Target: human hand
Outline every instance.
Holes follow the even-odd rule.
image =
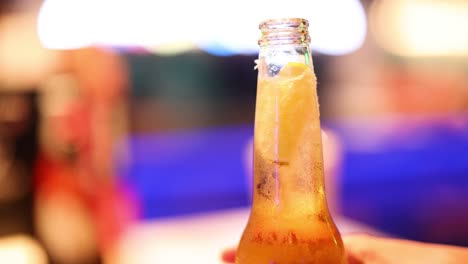
[[[437,244],[425,243],[407,240],[377,237],[366,235],[351,235],[349,236],[344,236],[343,239],[348,257],[348,264],[375,264],[410,263],[433,264],[443,263],[448,264],[465,263],[468,259],[468,249],[460,247]]]
[[[385,238],[366,235],[348,235],[343,237],[343,240],[347,254],[348,264],[391,264],[395,263],[430,264],[456,264],[468,262],[468,248],[437,244],[423,243],[414,241],[399,239]],[[235,249],[223,251],[222,258],[225,263],[235,263]]]

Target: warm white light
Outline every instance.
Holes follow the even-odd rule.
[[[10,89],[31,89],[46,75],[53,69],[57,58],[55,53],[42,47],[36,32],[36,17],[32,14],[13,14],[9,15],[4,15],[0,21],[0,87]]]
[[[257,39],[261,36],[258,27],[262,20],[274,18],[294,17],[307,18],[310,23],[309,29],[312,41],[311,46],[314,51],[330,55],[343,55],[354,51],[360,48],[365,40],[367,29],[366,15],[362,4],[357,0],[299,0],[287,5],[284,1],[276,0],[258,0],[254,1],[239,1],[229,7],[228,11],[218,10],[209,25],[205,28],[212,31],[211,38],[200,47],[211,52],[210,45],[216,47],[215,52],[251,54],[258,51]]]
[[[375,2],[371,9],[371,27],[379,45],[388,51],[395,54],[405,56],[451,56],[468,55],[468,21],[468,2],[464,1],[421,0],[417,1],[389,0],[383,0]]]
[[[252,1],[244,0],[234,1],[229,4],[211,0],[190,1],[186,0],[157,1],[135,0],[118,1],[106,0],[95,1],[89,0],[45,0],[39,15],[39,36],[45,47],[60,49],[76,48],[96,44],[119,46],[141,46],[150,47],[167,46],[174,43],[183,43],[177,51],[184,51],[181,46],[189,48],[195,44],[209,52],[221,54],[252,54],[258,51],[257,40],[259,36],[258,24],[264,19],[282,17],[303,17],[309,20],[312,39],[312,48],[318,52],[334,55],[346,54],[359,48],[363,43],[366,33],[366,16],[359,0],[303,0],[290,4],[277,0],[262,0]]]
[[[161,45],[165,47],[169,44],[181,42],[186,43],[194,40],[194,23],[188,22],[189,12],[193,12],[194,8],[184,9],[180,1],[169,1],[165,2],[141,0],[123,1],[102,0],[98,1],[88,0],[46,0],[41,7],[38,18],[38,32],[41,42],[45,47],[53,49],[72,49],[95,45],[124,46],[140,46],[153,48]]]
[[[86,46],[91,44],[93,40],[93,33],[92,29],[96,27],[92,27],[93,18],[92,9],[86,8],[90,5],[90,0],[83,0],[79,1],[69,0],[62,0],[60,1],[44,1],[38,16],[38,32],[39,38],[43,46],[52,49],[72,49]]]
[[[331,0],[323,1],[315,0],[316,6],[312,6],[311,13],[308,17],[310,24],[311,46],[312,48],[322,53],[332,55],[341,55],[353,52],[361,47],[365,39],[367,30],[367,21],[365,12],[362,5],[359,0],[350,0],[346,1],[340,0]]]
[[[2,263],[29,264],[46,264],[47,262],[46,254],[44,250],[37,241],[30,237],[25,235],[17,235],[0,239],[0,259]]]

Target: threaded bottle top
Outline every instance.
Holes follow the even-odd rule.
[[[259,29],[261,30],[261,37],[257,43],[262,47],[268,45],[298,44],[309,44],[310,38],[308,31],[309,22],[305,19],[299,18],[282,18],[280,19],[272,19],[266,20],[260,23]]]

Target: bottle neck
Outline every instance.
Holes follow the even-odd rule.
[[[293,44],[264,45],[261,49],[258,63],[259,73],[257,89],[257,94],[254,149],[254,196],[253,213],[280,215],[297,218],[301,218],[305,214],[320,214],[329,215],[325,198],[324,183],[322,145],[315,77],[308,45],[303,43]]]
[[[288,19],[279,19],[267,20],[261,23],[259,28],[260,28],[262,35],[258,42],[260,47],[259,60],[257,61],[259,72],[259,77],[274,77],[288,62],[296,62],[308,65],[313,71],[313,64],[309,46],[310,38],[308,31],[308,20],[297,18],[290,18]]]

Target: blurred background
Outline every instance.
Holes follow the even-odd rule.
[[[175,247],[162,249],[168,257],[178,254],[177,246],[187,240],[179,229],[167,227],[196,215],[205,215],[197,223],[199,227],[230,229],[215,223],[210,214],[249,207],[250,200],[251,159],[249,149],[252,141],[257,77],[253,65],[258,53],[259,22],[265,18],[302,16],[309,20],[314,64],[317,76],[322,125],[328,136],[325,145],[325,157],[328,198],[334,217],[347,219],[393,236],[429,242],[468,246],[468,2],[463,0],[326,0],[286,2],[274,1],[238,1],[221,5],[215,1],[178,1],[2,0],[0,4],[0,261],[8,263],[162,263],[141,253],[159,237]],[[144,227],[165,223],[149,236]],[[202,243],[199,251],[217,257],[218,252],[204,252]]]

